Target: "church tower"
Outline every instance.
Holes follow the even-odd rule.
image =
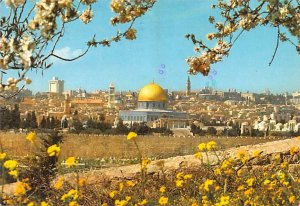
[[[191,91],[191,83],[189,75],[186,83],[186,96],[189,96]]]

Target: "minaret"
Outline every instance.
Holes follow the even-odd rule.
[[[186,96],[189,96],[191,91],[191,85],[190,78],[189,75],[186,83]]]
[[[114,107],[115,97],[115,85],[112,83],[110,83],[109,88],[109,93],[108,102],[108,106],[109,108],[113,108]]]

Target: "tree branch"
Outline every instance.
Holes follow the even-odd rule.
[[[275,50],[272,57],[271,62],[270,60],[269,65],[270,67],[275,57],[279,46],[280,34],[280,27],[278,24],[277,29],[277,40]]]

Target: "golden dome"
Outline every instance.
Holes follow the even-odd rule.
[[[138,98],[138,101],[148,101],[163,102],[168,100],[167,95],[163,88],[159,86],[160,85],[153,83],[151,83],[147,85],[140,90]]]

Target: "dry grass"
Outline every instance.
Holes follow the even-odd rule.
[[[198,144],[201,142],[207,142],[212,140],[216,141],[219,146],[224,149],[243,145],[257,144],[270,141],[279,140],[274,138],[266,138],[268,139],[260,138],[242,137],[236,138],[228,137],[176,137],[154,136],[139,136],[137,142],[142,153],[148,157],[167,157],[180,155],[193,154],[197,149]],[[93,136],[83,135],[65,134],[64,142],[61,147],[62,154],[59,156],[64,159],[70,156],[80,157],[86,159],[115,157],[116,158],[132,158],[137,156],[137,151],[133,142],[126,140],[126,136]],[[0,140],[4,151],[13,156],[26,156],[32,154],[36,147],[27,142],[25,139],[26,134],[0,133]]]

